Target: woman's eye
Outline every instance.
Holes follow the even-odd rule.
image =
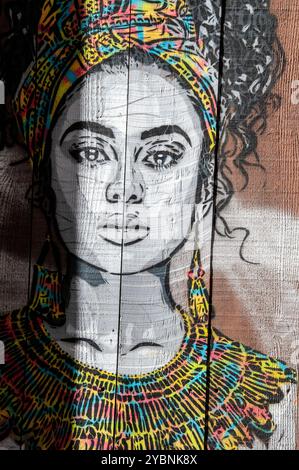
[[[174,165],[182,158],[183,154],[184,153],[175,153],[168,151],[154,151],[156,152],[151,152],[143,159],[143,163],[144,163],[148,166],[155,169],[165,169],[169,168]]]
[[[86,147],[82,148],[74,147],[70,149],[70,153],[73,158],[79,163],[81,163],[85,161],[93,163],[102,163],[110,160],[110,159],[106,153],[101,149],[100,149],[93,147]]]

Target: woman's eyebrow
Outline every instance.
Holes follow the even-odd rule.
[[[189,144],[191,146],[192,146],[191,141],[189,137],[179,126],[175,125],[165,125],[158,127],[142,132],[141,137],[142,140],[158,136],[162,136],[166,134],[170,134],[177,133],[183,136]]]
[[[66,136],[70,133],[77,130],[87,130],[94,133],[100,134],[107,137],[111,138],[115,137],[113,132],[112,129],[106,127],[100,124],[95,122],[83,121],[78,121],[70,126],[65,132],[62,137],[60,141],[61,146]]]

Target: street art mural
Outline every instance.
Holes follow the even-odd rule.
[[[275,30],[276,24],[266,1],[228,2],[225,13],[219,1],[73,0],[49,0],[34,4],[36,17],[29,21],[28,9],[19,6],[11,17],[16,34],[6,39],[1,61],[8,63],[11,50],[22,37],[21,30],[36,38],[35,47],[26,51],[17,82],[11,81],[12,111],[4,120],[2,139],[17,135],[17,125],[32,166],[33,179],[30,190],[33,206],[41,209],[47,221],[48,235],[33,270],[31,299],[24,308],[0,315],[0,338],[5,346],[5,364],[1,366],[0,429],[2,439],[9,437],[26,449],[142,450],[155,449],[185,450],[190,449],[229,450],[252,446],[256,439],[267,442],[276,428],[268,406],[283,399],[282,385],[296,382],[295,371],[283,362],[226,337],[211,324],[212,312],[205,271],[209,258],[203,255],[215,229],[230,236],[231,230],[221,213],[234,192],[225,163],[232,152],[246,183],[248,165],[259,165],[256,140],[250,121],[254,108],[258,119],[265,122],[267,117],[265,104],[280,73],[283,55]],[[176,255],[186,259],[190,253],[190,263],[181,265],[188,296],[187,306],[177,303],[172,281],[171,262]],[[246,158],[253,153],[257,161],[250,163]],[[215,157],[219,172],[215,186]],[[47,266],[49,255],[57,269]],[[244,243],[249,234],[244,227]],[[213,213],[218,223],[213,225]]]

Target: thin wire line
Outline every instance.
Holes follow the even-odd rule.
[[[212,338],[212,333],[213,285],[213,266],[215,239],[216,232],[217,210],[218,175],[218,159],[220,146],[221,128],[221,105],[222,87],[223,67],[224,45],[224,36],[226,7],[226,0],[221,0],[220,4],[221,8],[220,29],[219,54],[218,79],[217,109],[216,124],[216,136],[214,157],[215,159],[213,177],[213,192],[212,215],[212,227],[210,251],[210,264],[209,287],[209,305],[208,328],[207,355],[206,397],[205,406],[205,419],[204,442],[204,450],[208,450],[209,426],[210,390],[211,380],[211,360]]]
[[[28,333],[29,315],[28,317],[29,309],[29,304],[31,297],[31,281],[32,259],[33,224],[34,202],[34,190],[35,168],[35,159],[33,154],[31,186],[30,216],[30,229],[29,242],[28,265],[28,271],[27,294],[27,306],[25,312],[25,329],[26,333],[25,340],[25,358],[24,375],[23,373],[24,380],[23,382],[24,386],[22,398],[22,408],[20,450],[22,449],[22,442],[24,423],[25,408],[26,400],[25,402],[26,392],[26,382],[28,374]],[[35,47],[34,56],[34,87],[35,99],[37,92],[36,80],[37,74],[37,46],[38,20],[36,23],[36,35],[34,39],[34,49]],[[36,121],[37,117],[35,112],[35,128],[36,126]]]
[[[126,171],[127,167],[128,133],[129,109],[130,76],[130,68],[131,46],[131,0],[129,0],[129,32],[128,36],[129,40],[128,59],[127,91],[127,95],[126,99],[127,103],[126,110],[126,119],[125,142],[124,169],[123,201],[122,220],[122,240],[121,249],[120,272],[119,295],[118,324],[117,345],[116,370],[115,395],[114,400],[114,405],[113,446],[113,450],[115,450],[115,443],[116,435],[115,431],[116,425],[117,397],[118,377],[119,363],[120,341],[120,333],[121,311],[122,286],[123,266],[124,238],[124,220],[125,216],[126,196]]]

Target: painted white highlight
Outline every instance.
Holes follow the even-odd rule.
[[[5,103],[5,86],[3,81],[1,79],[0,82],[0,105],[4,105]]]

